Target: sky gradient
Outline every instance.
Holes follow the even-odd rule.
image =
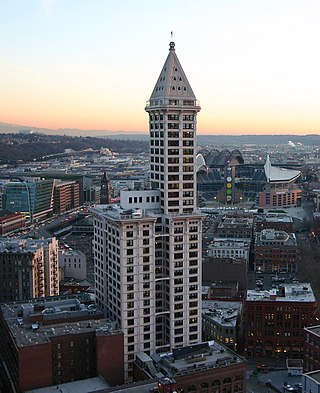
[[[198,116],[198,134],[304,134],[320,132],[320,53],[319,49],[320,25],[320,0],[171,0],[154,1],[146,0],[0,0],[0,122],[50,128],[66,128],[97,129],[148,132],[148,121],[144,107],[151,94],[167,55],[172,31],[178,57],[202,108]]]

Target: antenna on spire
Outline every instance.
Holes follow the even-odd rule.
[[[173,41],[173,31],[171,31],[171,40],[170,45],[169,43],[170,49],[168,50],[173,50],[174,52],[175,43]]]

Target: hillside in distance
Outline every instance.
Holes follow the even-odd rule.
[[[295,144],[300,144],[314,146],[320,146],[320,135],[318,134],[297,135],[288,133],[289,134],[247,135],[240,135],[236,134],[232,135],[218,134],[217,132],[210,134],[203,134],[198,129],[198,143],[201,147],[210,146],[223,146],[223,145],[239,147],[250,144],[255,145],[264,145],[268,146],[283,145],[287,145],[289,141],[293,142]],[[104,130],[87,130],[72,128],[55,129],[41,128],[30,126],[10,124],[0,122],[0,133],[18,133],[22,130],[30,130],[36,133],[41,133],[49,135],[74,136],[105,138],[122,140],[149,141],[149,134],[147,131],[136,132]]]
[[[289,141],[296,145],[300,144],[310,146],[320,146],[320,135],[316,134],[302,135],[285,134],[281,135],[217,135],[203,135],[199,134],[198,137],[198,144],[202,146],[215,146],[232,145],[239,148],[244,145],[274,146],[284,145],[288,145]]]
[[[0,134],[0,164],[8,163],[13,164],[19,161],[26,161],[39,160],[47,156],[58,154],[64,154],[66,149],[70,149],[74,151],[87,151],[91,149],[96,151],[102,148],[107,148],[114,152],[134,153],[147,152],[149,146],[148,142],[127,140],[123,140],[89,137],[80,137],[40,134],[35,133],[33,134]]]

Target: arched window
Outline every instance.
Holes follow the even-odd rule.
[[[191,385],[187,388],[187,392],[196,392],[197,390],[196,386],[195,385]]]
[[[202,382],[200,385],[200,393],[208,393],[209,391],[208,383],[206,382]]]
[[[212,382],[212,386],[220,386],[220,381],[217,379]]]
[[[223,384],[230,384],[232,382],[230,377],[228,377],[223,380]]]
[[[234,381],[238,381],[243,380],[243,376],[241,375],[237,375],[234,377]]]

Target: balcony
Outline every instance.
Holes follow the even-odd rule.
[[[167,106],[172,107],[176,109],[186,109],[190,110],[190,108],[194,108],[198,111],[201,109],[199,100],[184,100],[180,98],[181,99],[155,99],[146,101],[146,105],[145,110],[154,108],[167,107]]]

